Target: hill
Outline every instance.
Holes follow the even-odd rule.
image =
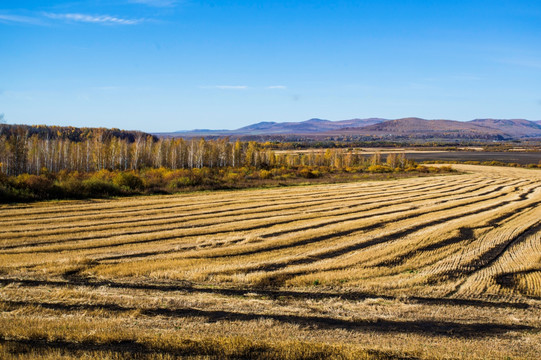
[[[388,120],[379,118],[353,119],[335,121],[313,118],[308,120],[299,122],[261,122],[253,124],[233,130],[212,130],[206,129],[184,130],[168,133],[155,133],[155,135],[162,137],[188,137],[211,136],[235,136],[258,135],[276,135],[299,134],[317,134],[351,128],[358,128],[383,122]]]
[[[273,135],[302,135],[315,137],[344,135],[353,136],[367,136],[389,138],[405,138],[490,139],[514,139],[541,136],[541,121],[536,122],[522,119],[477,119],[465,122],[452,120],[429,120],[413,117],[389,120],[380,118],[354,119],[335,121],[315,118],[299,122],[259,122],[234,130],[202,130],[180,131],[169,133],[162,133],[154,134],[163,137],[178,137],[221,136],[250,136]]]
[[[495,136],[499,134],[497,130],[466,122],[462,122],[450,120],[426,120],[412,117],[388,121],[378,124],[368,126],[358,129],[352,128],[347,130],[350,132],[358,132],[362,134],[386,136],[418,136],[422,137],[431,136],[436,137],[461,136],[475,137],[488,135]]]
[[[356,133],[368,135],[395,137],[406,137],[425,138],[429,137],[440,138],[468,138],[491,139],[506,139],[541,136],[541,125],[527,120],[507,120],[485,119],[478,119],[467,122],[463,122],[450,120],[426,120],[418,118],[404,118],[402,119],[392,120],[377,124],[357,129],[348,129],[348,133]]]
[[[335,121],[314,118],[300,122],[286,122],[282,123],[272,122],[262,122],[243,127],[234,131],[235,134],[259,135],[262,134],[304,134],[319,133],[329,131],[338,130],[351,127],[362,127],[380,123],[386,121],[385,119],[374,118],[364,119],[355,119]]]
[[[506,134],[512,137],[522,137],[541,136],[541,122],[535,122],[522,119],[513,119],[509,120],[501,119],[476,119],[469,122],[470,123],[481,126],[501,131]]]

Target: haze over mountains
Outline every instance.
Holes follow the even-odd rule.
[[[210,130],[204,129],[155,134],[161,136],[194,137],[199,136],[238,136],[261,135],[302,135],[335,136],[339,135],[360,136],[426,138],[463,138],[496,139],[513,139],[533,137],[541,137],[541,121],[532,121],[521,119],[477,119],[465,122],[450,120],[428,120],[412,117],[393,120],[379,118],[355,119],[333,121],[315,118],[299,122],[261,122],[253,124],[234,130]]]
[[[328,132],[351,128],[363,128],[367,126],[381,123],[387,120],[378,118],[360,119],[355,119],[336,121],[332,121],[314,118],[300,122],[285,122],[281,123],[273,122],[262,122],[243,127],[235,131],[236,132],[254,134],[304,134]]]

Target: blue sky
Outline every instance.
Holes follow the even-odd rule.
[[[24,1],[1,0],[0,6],[0,110],[8,123],[114,127],[150,131],[169,131],[198,128],[235,128],[261,121],[300,121],[315,117],[332,120],[372,117],[395,118],[411,116],[465,120],[484,117],[541,119],[541,2],[520,0],[464,1],[397,0],[393,1],[198,1],[194,0]]]

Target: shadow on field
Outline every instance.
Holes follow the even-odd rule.
[[[417,303],[426,305],[447,306],[461,306],[526,309],[530,307],[528,303],[514,302],[496,302],[474,299],[442,298],[419,297],[413,296],[402,299],[395,297],[354,291],[342,292],[328,292],[294,291],[266,288],[222,288],[194,287],[187,282],[167,283],[155,283],[151,284],[145,283],[118,282],[107,280],[92,280],[84,277],[67,275],[67,281],[57,280],[21,279],[14,279],[0,278],[0,285],[18,284],[22,286],[35,287],[41,286],[58,287],[66,287],[83,286],[96,288],[104,286],[112,288],[169,292],[198,293],[215,294],[229,296],[245,297],[249,293],[255,293],[256,297],[278,300],[285,300],[290,299],[297,300],[339,298],[343,300],[357,301],[377,298],[392,301],[397,300],[408,303]]]
[[[430,221],[417,224],[396,232],[362,242],[353,244],[312,255],[289,261],[286,263],[275,263],[267,265],[259,265],[255,267],[244,269],[244,272],[264,271],[268,272],[280,270],[290,266],[311,264],[319,261],[341,256],[351,252],[361,250],[379,244],[403,238],[416,232],[422,229],[440,224],[466,216],[473,215],[499,208],[505,205],[526,200],[528,195],[532,193],[536,188],[532,188],[525,192],[520,194],[518,199],[501,201],[501,202],[469,211],[438,218]],[[359,232],[373,230],[386,224],[397,221],[397,218],[362,227],[340,231],[314,237],[301,241],[290,244],[286,244],[271,246],[261,249],[238,252],[234,254],[226,254],[228,256],[251,255],[272,250],[276,250],[328,240],[338,237],[347,236]],[[282,285],[289,279],[296,276],[305,274],[307,271],[300,271],[276,274],[276,275],[271,274],[263,279],[264,285],[270,284],[278,287]],[[517,210],[523,210],[537,207],[541,202],[538,201],[506,213],[495,220],[499,221],[517,213]],[[457,239],[451,239],[450,243],[461,241],[464,239],[472,238],[473,234],[469,233],[467,229],[461,229],[461,233]],[[418,213],[414,213],[401,216],[401,220],[417,217],[423,215]],[[498,194],[489,198],[492,200],[505,196],[507,194]],[[484,198],[470,202],[469,205],[488,200]],[[459,205],[454,205],[444,210],[453,209]],[[336,267],[331,270],[338,270],[343,267]],[[454,276],[463,272],[458,270]],[[224,257],[225,255],[216,255],[215,257]],[[448,276],[452,278],[453,274],[446,274]]]
[[[356,356],[364,358],[387,360],[418,360],[418,357],[405,354],[399,354],[378,350],[364,350],[357,354],[348,352],[328,346],[315,347],[308,343],[293,344],[297,347],[292,353],[291,349],[266,343],[256,342],[247,339],[241,343],[227,344],[221,344],[219,340],[205,340],[183,339],[175,344],[153,346],[133,340],[127,340],[100,342],[89,340],[79,342],[63,340],[50,340],[42,338],[32,339],[0,339],[0,344],[9,354],[26,356],[31,355],[48,355],[51,350],[57,351],[56,355],[60,355],[81,358],[112,358],[119,359],[178,358],[231,359],[246,360],[257,359],[268,360],[291,359],[319,360],[330,358],[350,359]],[[224,351],[228,344],[228,352]]]
[[[426,228],[469,215],[474,215],[486,211],[492,210],[518,200],[507,200],[485,207],[440,218],[430,221],[416,224],[403,230],[380,237],[376,237],[367,241],[332,250],[307,258],[303,258],[284,264],[272,265],[271,271],[293,265],[307,264],[326,259],[343,255],[350,252],[359,250],[385,242],[395,240],[404,237],[420,230]],[[406,220],[426,215],[422,212],[413,212],[389,220],[376,222],[377,223],[345,230],[332,232],[332,233],[313,237],[300,241],[285,244],[271,245],[261,249],[254,249],[218,255],[208,255],[204,258],[219,258],[235,256],[242,256],[251,255],[305,245],[363,232],[374,230],[383,227],[388,224],[394,223],[400,220]],[[488,198],[473,200],[467,205],[469,205],[490,200],[494,200],[506,196],[506,193],[499,193]],[[453,205],[437,211],[439,212],[451,210],[460,206],[458,203]],[[400,212],[403,210],[394,210],[383,214]],[[258,271],[267,269],[261,267]],[[296,230],[301,229],[309,229],[307,228],[296,228]],[[414,206],[411,210],[417,209]],[[312,224],[309,228],[313,228]]]
[[[368,319],[350,320],[319,316],[307,316],[291,315],[246,313],[217,310],[204,310],[192,308],[149,308],[127,307],[109,303],[93,304],[73,304],[18,301],[1,301],[6,307],[14,309],[29,306],[64,312],[102,310],[117,313],[136,311],[145,316],[161,316],[173,318],[189,318],[194,317],[203,318],[208,322],[273,320],[278,322],[298,325],[312,329],[344,329],[354,331],[361,331],[391,333],[413,333],[427,335],[462,337],[483,337],[503,334],[509,331],[517,331],[534,330],[532,326],[491,323],[460,323],[448,321],[422,320],[403,321],[380,319]]]
[[[156,350],[145,345],[141,344],[134,340],[128,340],[100,343],[89,341],[74,342],[62,340],[57,340],[49,341],[45,339],[0,339],[0,344],[7,345],[7,350],[12,354],[25,354],[32,350],[49,350],[54,349],[63,351],[67,354],[75,352],[79,356],[84,357],[85,353],[78,353],[91,351],[100,352],[108,352],[112,351],[116,352],[125,353],[125,355],[136,355],[156,353]]]
[[[497,244],[480,255],[473,260],[463,265],[459,268],[432,276],[436,278],[443,275],[448,279],[457,279],[462,276],[469,275],[491,266],[495,263],[513,246],[515,246],[526,240],[528,236],[535,234],[541,231],[541,220],[540,220],[530,226],[506,241]],[[496,275],[494,280],[502,286],[509,288],[512,283],[510,280],[511,278],[505,274]],[[513,211],[514,213],[530,208],[530,206],[526,206]],[[541,202],[534,202],[534,208],[541,204]],[[517,275],[523,272],[515,272]]]
[[[537,299],[541,299],[541,297],[532,293],[524,290],[527,290],[519,286],[520,278],[527,275],[535,273],[541,273],[541,269],[530,269],[526,270],[514,272],[508,272],[497,275],[494,279],[496,283],[503,287],[517,291],[524,296]]]

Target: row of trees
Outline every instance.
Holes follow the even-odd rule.
[[[22,127],[8,135],[0,136],[0,157],[1,171],[8,175],[16,175],[24,173],[37,174],[45,168],[52,173],[62,170],[90,172],[104,170],[135,170],[151,167],[165,167],[173,169],[234,166],[259,166],[264,163],[270,163],[272,151],[260,149],[257,143],[232,143],[225,139],[209,141],[202,139],[194,139],[187,141],[180,139],[158,139],[149,135],[138,134],[132,141],[128,138],[124,139],[109,135],[102,131],[95,131],[92,136],[80,141],[73,141],[64,137],[50,138],[43,138],[36,134],[31,135]]]
[[[197,139],[184,140],[180,138],[158,139],[148,134],[138,133],[133,137],[118,137],[101,129],[96,129],[83,139],[75,141],[63,136],[49,137],[30,132],[26,126],[12,126],[9,132],[0,136],[0,172],[7,175],[38,174],[45,169],[49,172],[57,172],[61,170],[85,172],[93,172],[103,170],[138,170],[146,168],[192,169],[196,168],[249,167],[264,169],[279,167],[314,166],[324,166],[337,168],[354,167],[366,167],[385,163],[391,168],[403,168],[408,165],[404,154],[389,154],[383,162],[379,154],[368,157],[361,153],[352,150],[336,149],[298,154],[285,152],[276,153],[263,144],[252,141],[248,142],[232,142],[225,138],[213,140]]]

